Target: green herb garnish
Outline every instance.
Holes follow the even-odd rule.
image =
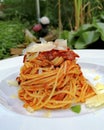
[[[77,105],[73,106],[70,108],[73,112],[78,113],[80,113],[81,109],[81,105]]]

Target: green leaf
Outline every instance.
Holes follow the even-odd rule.
[[[96,30],[96,27],[92,24],[83,24],[77,31],[75,35],[78,36],[79,36],[84,32],[89,31]]]
[[[87,32],[83,32],[78,39],[78,40],[75,41],[75,48],[79,49],[86,48],[87,45],[88,47],[88,45],[93,43],[98,40],[100,36],[99,32],[95,31],[85,31]]]
[[[104,23],[98,22],[99,23],[95,23],[96,28],[97,26],[97,31],[100,33],[102,41],[104,41]]]
[[[101,16],[101,20],[104,20],[104,14],[101,14],[100,18]]]
[[[74,105],[76,106],[72,106],[71,109],[72,111],[76,113],[80,113],[81,109],[81,105]]]
[[[62,30],[61,37],[59,38],[67,39],[69,36],[69,31],[65,30],[63,32]]]

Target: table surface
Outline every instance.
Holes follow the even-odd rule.
[[[64,130],[98,130],[103,129],[104,125],[104,110],[95,112],[95,113],[88,114],[80,116],[63,118],[39,118],[27,116],[21,115],[8,110],[4,107],[1,104],[0,106],[0,129],[3,130],[41,130],[51,130],[55,129]],[[95,64],[104,66],[104,50],[74,50],[80,57],[77,62],[93,63]],[[11,58],[3,60],[0,60],[0,82],[7,74],[7,72],[11,71],[12,68],[18,66],[19,68],[22,64],[22,62],[23,56],[18,56],[20,57]]]

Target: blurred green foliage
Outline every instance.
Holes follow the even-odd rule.
[[[67,31],[64,30],[61,34],[61,38],[69,40],[68,41],[68,45],[70,48],[79,49],[86,49],[84,48],[93,49],[104,49],[104,15],[102,12],[102,14],[95,18],[93,20],[91,24],[84,24],[76,31],[69,31],[65,30]]]
[[[61,14],[62,30],[60,38],[63,38],[68,40],[68,46],[71,48],[77,49],[90,48],[104,48],[104,0],[83,0],[81,11],[81,19],[82,25],[75,32],[75,13],[74,0],[71,1],[67,0],[60,0],[61,9],[60,7]],[[38,22],[37,18],[36,1],[32,0],[4,0],[3,6],[2,10],[1,15],[3,19],[0,22],[0,59],[2,59],[10,56],[10,48],[15,47],[19,44],[24,42],[24,29],[27,28],[31,30],[34,24]],[[50,24],[52,28],[58,30],[59,18],[59,5],[58,0],[40,0],[40,17],[44,16],[48,16],[50,20]]]
[[[23,43],[24,41],[24,30],[27,25],[23,24],[20,23],[22,22],[16,21],[0,21],[0,59],[2,59],[6,58],[10,56],[10,48],[16,47],[17,45]]]
[[[32,21],[37,22],[37,17],[36,4],[36,0],[4,0],[5,7],[4,10],[5,14],[6,12],[7,18],[8,19],[13,19],[15,17],[19,18],[21,21],[25,22],[27,19],[30,23]],[[92,17],[96,16],[103,12],[104,8],[104,0],[83,0],[82,9],[82,15],[81,19],[83,20],[83,23],[91,23],[92,21]],[[71,1],[67,0],[62,0],[60,1],[61,7],[61,17],[63,28],[64,29],[69,29],[69,30],[74,28],[75,24],[75,13],[74,0]],[[59,12],[58,4],[59,6],[58,0],[39,0],[40,2],[40,17],[44,16],[45,15],[49,17],[51,22],[51,25],[55,27],[55,29],[58,25],[58,10]]]
[[[4,0],[4,3],[2,3],[6,6],[5,7],[3,10],[6,15],[6,19],[13,20],[11,19],[17,18],[23,22],[29,21],[31,24],[31,21],[37,22],[37,18],[36,5],[36,1],[32,0]],[[42,0],[40,0],[40,8],[42,11],[41,10],[41,15],[42,17],[45,13],[46,8],[43,6],[45,6],[45,2]]]

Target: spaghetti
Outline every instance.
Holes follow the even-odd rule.
[[[57,50],[53,49],[49,51],[40,52],[37,54],[34,52],[27,52],[25,56],[24,57],[24,64],[20,71],[20,75],[15,79],[19,82],[20,88],[18,94],[19,98],[24,102],[24,107],[28,109],[28,108],[32,108],[34,110],[38,110],[43,108],[48,109],[63,109],[71,107],[73,104],[85,102],[87,98],[91,97],[95,95],[95,93],[88,81],[86,80],[81,71],[81,70],[80,66],[76,63],[76,57],[80,57],[78,55],[68,48],[65,50]]]

